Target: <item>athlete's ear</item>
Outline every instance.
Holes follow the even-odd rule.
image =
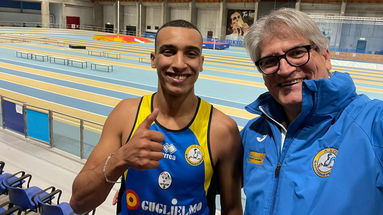
[[[152,68],[156,68],[155,57],[156,57],[154,52],[153,51],[150,55],[151,65]]]
[[[201,65],[200,72],[204,71],[203,70],[204,58],[204,57],[205,56],[201,56]]]

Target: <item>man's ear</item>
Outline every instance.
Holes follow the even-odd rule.
[[[332,67],[331,62],[331,55],[329,50],[327,49],[326,49],[322,51],[322,56],[324,56],[325,64],[327,70],[329,73]]]
[[[205,56],[201,56],[201,65],[200,72],[204,71],[203,70],[204,58],[204,57]]]
[[[150,55],[151,65],[152,68],[156,68],[155,59],[155,54],[153,51]]]

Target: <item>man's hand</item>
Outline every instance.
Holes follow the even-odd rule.
[[[127,167],[142,170],[155,168],[159,166],[159,162],[163,157],[163,145],[160,143],[164,141],[164,135],[158,131],[154,131],[149,129],[151,125],[156,118],[159,112],[158,108],[154,110],[139,126],[136,131],[132,138],[124,145],[118,151],[118,155],[116,154],[120,159],[122,158],[125,162]]]

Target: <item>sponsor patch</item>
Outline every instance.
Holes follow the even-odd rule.
[[[126,192],[126,196],[127,208],[131,210],[136,210],[140,205],[140,200],[136,192],[132,190],[127,190]]]
[[[165,143],[163,146],[163,154],[165,159],[176,160],[176,156],[174,155],[173,155],[177,150],[175,146],[173,144]]]
[[[326,148],[317,153],[312,162],[312,166],[314,171],[318,176],[323,177],[328,177],[330,174],[334,165],[338,150],[334,148]]]
[[[173,154],[173,153],[177,151],[176,147],[172,144],[166,143],[165,142],[164,147],[163,149],[165,153]]]
[[[172,178],[169,172],[165,171],[161,172],[158,178],[158,183],[161,189],[168,189],[172,183]]]
[[[203,161],[203,156],[204,156],[200,146],[198,145],[190,145],[186,150],[185,154],[185,158],[188,163],[193,166],[197,166],[201,164]]]
[[[249,156],[249,162],[260,165],[263,165],[264,164],[265,154],[266,153],[261,153],[253,151],[250,151]]]

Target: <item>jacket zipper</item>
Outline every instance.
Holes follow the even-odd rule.
[[[274,172],[275,181],[273,189],[273,193],[272,196],[273,196],[270,208],[270,215],[274,214],[276,199],[276,194],[278,189],[279,183],[279,176],[281,167],[281,163],[279,162],[278,162]]]
[[[275,177],[278,178],[279,176],[281,165],[280,161],[279,163],[278,161],[275,171]]]
[[[274,175],[275,181],[273,189],[272,197],[273,197],[271,204],[270,210],[270,215],[273,215],[275,208],[276,198],[276,194],[278,190],[279,184],[279,177],[283,160],[284,156],[282,154],[282,148],[279,148],[278,151],[278,161],[274,171]],[[283,142],[285,141],[285,137],[282,136],[285,135],[286,137],[287,132],[286,128],[280,123],[279,122],[275,120],[270,116],[263,110],[262,106],[259,106],[259,109],[272,121],[282,130],[281,133],[281,147]]]

